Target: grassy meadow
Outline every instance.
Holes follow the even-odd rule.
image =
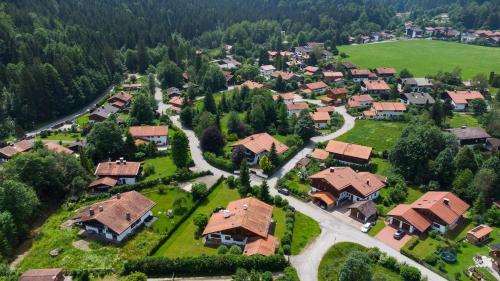
[[[487,75],[492,71],[500,73],[500,48],[487,47],[463,44],[459,43],[433,40],[406,40],[400,41],[373,44],[340,46],[339,50],[349,55],[345,60],[356,64],[360,67],[373,68],[385,66],[388,67],[393,67],[398,71],[404,68],[408,69],[416,76],[423,76],[436,73],[440,70],[447,71],[451,71],[458,66],[462,68],[462,72],[463,78],[468,79],[479,73],[483,73]]]
[[[400,136],[402,131],[407,124],[402,122],[375,121],[373,120],[356,120],[355,127],[344,135],[340,136],[337,140],[356,144],[372,147],[376,151],[390,150]]]

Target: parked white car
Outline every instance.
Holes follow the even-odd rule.
[[[362,227],[361,230],[363,233],[367,233],[372,227],[372,223],[371,222],[367,222],[369,223],[365,223]]]

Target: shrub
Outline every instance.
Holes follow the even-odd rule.
[[[368,253],[368,255],[373,262],[378,262],[378,259],[379,261],[381,255],[381,251],[378,248],[374,247],[375,248],[370,248],[367,253]]]
[[[226,245],[220,245],[217,250],[217,251],[219,255],[223,255],[227,253],[229,249],[228,249]]]
[[[282,205],[282,197],[278,195],[274,196],[274,205],[278,207],[281,207]]]
[[[252,256],[236,255],[213,255],[211,256],[181,257],[180,258],[154,257],[147,257],[134,260],[129,260],[125,262],[122,274],[126,275],[136,271],[145,273],[149,277],[171,276],[175,272],[176,275],[189,276],[202,276],[229,275],[233,274],[237,268],[243,268],[247,270],[255,269],[261,271],[281,271],[289,265],[283,256],[277,255],[268,256],[268,257],[257,255]]]
[[[391,269],[389,270],[397,271],[398,267],[398,265],[397,261],[394,257],[386,255],[381,255],[379,259],[379,264],[386,268]]]
[[[273,277],[272,272],[268,271],[264,272],[261,276],[261,280],[264,281],[272,281],[273,279]]]
[[[231,176],[228,177],[226,181],[228,185],[229,188],[232,189],[236,187],[235,177],[231,175]]]
[[[215,154],[211,152],[204,152],[203,155],[207,162],[216,167],[227,171],[232,171],[233,169],[233,163],[228,159],[221,157],[219,157]]]
[[[155,169],[154,165],[150,164],[152,163],[148,163],[144,166],[143,175],[145,177],[147,177],[155,173]]]
[[[291,248],[290,244],[285,244],[282,246],[284,254],[289,255],[291,254]]]
[[[420,240],[418,238],[414,237],[413,237],[408,246],[408,249],[412,250],[413,249],[419,244]]]
[[[140,272],[135,272],[131,274],[127,276],[126,276],[124,280],[127,281],[145,281],[147,280],[147,276],[144,273]]]
[[[241,255],[242,254],[242,250],[239,246],[235,245],[231,246],[229,250],[229,254],[237,255]]]
[[[439,258],[436,253],[432,253],[432,254],[427,255],[424,259],[425,262],[430,265],[435,266]]]
[[[420,272],[417,268],[407,265],[401,265],[400,268],[400,274],[403,278],[406,281],[420,281],[421,277],[421,273]]]
[[[191,192],[192,194],[193,200],[197,201],[202,199],[205,198],[208,192],[208,189],[205,183],[194,183],[192,186]]]

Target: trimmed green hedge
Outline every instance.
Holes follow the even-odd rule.
[[[259,255],[248,256],[240,255],[215,255],[213,256],[181,257],[172,259],[165,257],[149,257],[127,261],[124,265],[123,275],[127,275],[133,272],[142,272],[151,277],[160,277],[176,275],[177,276],[204,276],[227,275],[231,275],[239,268],[243,268],[248,270],[269,271],[281,271],[289,265],[283,255],[274,255],[266,257]]]

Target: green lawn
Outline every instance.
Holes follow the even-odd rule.
[[[361,67],[372,68],[385,66],[388,67],[394,67],[398,72],[405,67],[416,76],[423,76],[436,73],[440,70],[451,71],[457,66],[461,67],[464,79],[468,79],[479,73],[483,73],[487,75],[492,71],[496,72],[500,72],[500,48],[486,47],[434,40],[408,40],[376,44],[361,45],[339,46],[339,50],[350,55],[345,60],[357,64]]]
[[[296,212],[295,215],[294,232],[293,230],[291,250],[292,255],[299,255],[303,248],[304,248],[314,239],[322,232],[319,225],[316,221],[309,217],[299,212]]]
[[[447,125],[448,123],[451,128],[458,128],[462,126],[473,127],[480,127],[480,125],[478,119],[472,115],[467,114],[455,113],[454,113],[452,118],[448,119],[447,120]]]
[[[161,233],[165,233],[170,224],[179,220],[181,216],[174,216],[172,220],[167,218],[165,214],[167,209],[172,209],[173,201],[179,196],[183,196],[187,198],[188,206],[192,205],[191,198],[188,193],[172,188],[165,187],[164,193],[160,194],[157,187],[142,191],[146,196],[158,204],[153,208],[153,212],[158,219],[154,223],[151,228],[141,229],[129,239],[119,245],[115,245],[96,242],[90,242],[90,250],[84,250],[74,247],[72,243],[81,239],[78,235],[80,228],[76,227],[70,228],[61,228],[61,224],[75,215],[76,206],[73,210],[66,210],[62,209],[49,217],[42,227],[40,234],[37,236],[29,253],[20,264],[20,269],[23,270],[30,268],[43,268],[60,267],[65,269],[106,268],[121,269],[124,260],[143,257],[147,255],[152,248],[158,243],[161,237]],[[62,253],[55,257],[50,257],[49,252],[55,249],[61,249]],[[91,204],[90,202],[77,206],[78,207]]]
[[[376,174],[384,176],[388,176],[391,168],[391,164],[386,160],[381,158],[371,158],[371,162],[372,164],[376,164],[377,166]]]
[[[82,126],[86,125],[89,121],[89,115],[90,115],[89,113],[85,113],[85,114],[79,116],[74,120],[81,126]]]
[[[469,230],[475,226],[471,221],[467,221],[459,226],[446,237],[450,242],[460,244],[457,254],[457,263],[448,263],[444,262],[444,273],[448,275],[451,280],[458,271],[462,273],[465,269],[474,264],[473,259],[474,256],[479,255],[488,256],[489,249],[488,245],[500,243],[500,229],[495,227],[493,232],[490,235],[490,241],[486,245],[480,246],[473,245],[467,242],[457,242],[464,238]],[[437,239],[429,236],[419,242],[415,248],[409,251],[422,259],[437,251],[438,246],[446,246],[445,238]],[[407,243],[408,246],[411,243]]]
[[[400,122],[365,120],[356,120],[355,127],[344,135],[340,136],[337,140],[362,145],[373,147],[376,151],[390,150],[400,136],[403,129],[406,125],[406,123]]]
[[[325,255],[321,261],[318,272],[318,281],[324,281],[339,280],[339,271],[345,261],[350,252],[357,250],[360,251],[367,251],[368,249],[360,245],[355,243],[345,242],[340,242],[331,247]],[[401,281],[403,280],[399,274],[395,272],[389,270],[385,268],[378,264],[371,264],[371,271],[373,277],[378,276],[378,280],[393,281]]]
[[[182,215],[175,215],[171,218],[167,217],[168,210],[173,210],[173,203],[177,198],[182,197],[186,198],[187,203],[186,208],[189,209],[191,208],[193,204],[191,194],[180,189],[166,186],[162,185],[158,185],[158,186],[140,191],[150,199],[156,202],[156,206],[152,210],[153,214],[157,219],[153,225],[152,224],[153,229],[159,233],[166,233],[176,223],[182,218]]]
[[[383,205],[382,202],[383,198],[388,196],[389,190],[389,188],[384,188],[380,190],[380,197],[376,199],[377,206],[381,206],[382,207],[381,214],[379,215],[384,215],[399,204],[399,203],[388,206]],[[412,187],[408,187],[408,194],[406,198],[401,204],[411,204],[423,195],[423,192],[418,189],[419,188]]]
[[[197,227],[193,223],[194,216],[198,214],[203,214],[210,216],[213,210],[218,207],[226,207],[229,202],[240,198],[236,189],[229,189],[225,183],[222,183],[213,188],[215,188],[198,208],[187,219],[160,248],[154,255],[172,257],[185,256],[196,256],[204,254],[216,254],[216,248],[206,247],[204,245],[202,239],[195,239],[194,235]]]
[[[144,161],[144,165],[152,164],[155,168],[155,170],[154,174],[150,175],[145,179],[147,180],[151,180],[173,175],[175,172],[177,168],[174,163],[171,157],[169,156],[165,156],[167,157],[161,157],[150,159]]]
[[[376,222],[376,224],[369,230],[368,235],[372,236],[373,237],[377,235],[385,226],[384,221],[380,219],[379,218]]]
[[[40,134],[39,133],[36,137],[36,139],[47,140],[64,140],[75,141],[78,139],[82,139],[82,137],[80,133],[62,132],[51,132],[51,135],[50,135],[45,138],[41,138]]]

